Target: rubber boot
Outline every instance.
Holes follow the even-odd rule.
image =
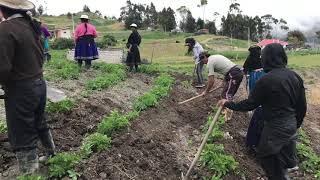
[[[40,163],[45,163],[47,160],[55,155],[55,146],[52,135],[50,130],[47,131],[39,135],[40,141],[42,145],[46,150],[46,154],[45,155],[40,157],[39,159]]]
[[[83,63],[82,60],[78,60],[78,67],[81,68]]]
[[[86,60],[85,63],[85,69],[88,70],[91,68],[91,60]]]
[[[20,151],[16,152],[16,157],[18,162],[18,166],[19,168],[20,174],[32,174],[38,171],[39,169],[39,162],[37,153],[36,149],[32,149],[34,150],[22,151]]]
[[[134,69],[132,64],[131,66],[130,64],[129,71],[129,72],[133,72],[133,68]]]

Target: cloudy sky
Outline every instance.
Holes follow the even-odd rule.
[[[303,30],[311,27],[315,24],[319,24],[320,20],[320,15],[319,10],[320,4],[320,0],[263,0],[238,0],[243,13],[253,16],[258,15],[272,14],[275,18],[283,18],[287,20],[291,28],[299,28]],[[80,11],[85,4],[89,6],[91,10],[100,10],[103,15],[119,17],[120,12],[120,8],[126,4],[126,0],[30,0],[37,5],[42,4],[46,1],[47,13],[49,14],[58,15],[63,13]],[[147,4],[154,3],[158,11],[165,7],[171,6],[175,10],[183,5],[187,6],[192,12],[195,17],[202,17],[202,9],[197,7],[200,1],[201,0],[130,0],[135,3]],[[206,19],[212,19],[214,11],[225,15],[232,0],[208,0],[208,4],[205,15]]]

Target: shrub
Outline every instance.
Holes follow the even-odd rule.
[[[117,110],[115,110],[111,112],[110,116],[107,117],[103,119],[103,121],[99,124],[98,128],[98,132],[105,135],[111,136],[113,132],[114,132],[130,125],[129,121],[126,116],[121,115]]]
[[[51,48],[57,50],[72,49],[75,47],[75,44],[73,39],[58,38],[54,40],[51,45]]]
[[[73,170],[76,165],[77,164],[79,163],[81,159],[78,155],[70,153],[60,153],[55,156],[51,158],[48,160],[49,168],[49,176],[52,177],[56,177],[61,178],[65,176],[66,175],[72,175],[76,174]]]
[[[103,49],[104,49],[110,46],[115,46],[117,45],[117,41],[115,37],[111,35],[106,35],[104,36],[103,36],[102,40],[97,42],[97,46]]]
[[[48,102],[46,107],[46,111],[50,113],[61,113],[69,111],[74,107],[75,103],[73,100],[66,99],[68,100],[64,100],[56,103]]]

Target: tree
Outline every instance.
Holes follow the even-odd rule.
[[[200,6],[204,7],[203,8],[203,21],[205,21],[205,7],[207,6],[208,2],[207,0],[200,0]]]
[[[305,36],[302,32],[298,30],[296,30],[288,32],[288,36],[287,39],[289,43],[290,43],[296,47],[300,47],[304,45],[306,41],[306,37]]]
[[[317,37],[320,41],[320,30],[316,32]]]
[[[42,5],[40,5],[37,10],[39,15],[41,15],[39,16],[43,15],[44,11],[44,9]]]
[[[200,18],[198,18],[196,25],[197,23],[197,30],[204,29],[205,24],[204,20],[203,20]]]
[[[279,20],[275,18],[270,14],[267,14],[261,17],[261,18],[265,25],[264,28],[265,32],[264,33],[267,38],[267,35],[270,39],[270,35],[272,39],[272,33],[271,33],[273,29],[273,25],[277,25],[279,22]]]
[[[67,14],[67,18],[70,19],[72,19],[72,15],[69,11]]]
[[[86,5],[84,5],[83,10],[83,12],[90,13],[91,12],[90,8]]]
[[[193,17],[191,12],[189,10],[187,16],[186,21],[185,30],[187,33],[191,33],[195,32],[196,28],[197,28],[195,19]]]
[[[207,21],[206,25],[205,23],[205,28],[208,29],[210,34],[216,34],[217,33],[217,29],[214,21]]]
[[[98,10],[96,10],[94,14],[95,14],[100,17],[102,17],[102,13]]]
[[[186,26],[187,14],[188,16],[189,9],[185,6],[181,6],[181,7],[177,9],[177,12],[180,14],[181,20],[179,25],[180,29],[185,30]]]
[[[160,12],[159,17],[159,23],[162,27],[164,31],[170,31],[176,28],[176,25],[175,14],[174,10],[169,7],[170,8],[165,8]]]

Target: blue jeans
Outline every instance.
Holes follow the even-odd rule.
[[[202,76],[203,66],[204,65],[201,61],[199,64],[198,62],[196,69],[197,67],[196,73],[197,71],[198,85],[202,85],[203,83],[203,74]]]

